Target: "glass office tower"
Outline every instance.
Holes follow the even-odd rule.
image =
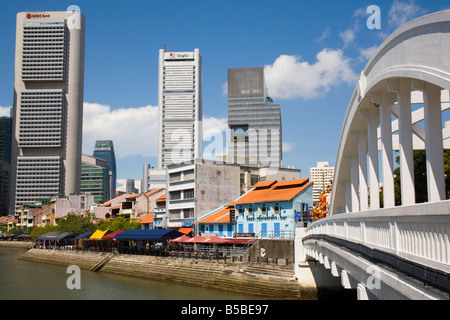
[[[113,141],[109,140],[100,140],[96,141],[94,150],[93,157],[101,159],[106,160],[108,164],[109,178],[109,189],[108,200],[115,197],[117,180],[117,174],[115,154],[114,148]]]
[[[277,104],[273,104],[266,91],[263,67],[250,67],[248,68],[238,68],[228,69],[228,122],[229,130],[228,153],[227,161],[240,164],[247,164],[259,166],[282,167],[282,131],[280,106]]]

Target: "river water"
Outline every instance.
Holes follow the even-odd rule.
[[[232,293],[224,291],[184,285],[175,283],[136,278],[99,272],[93,272],[86,270],[81,270],[80,289],[68,289],[66,282],[73,273],[67,273],[67,268],[62,266],[18,260],[21,255],[25,253],[25,249],[0,247],[0,300],[238,300],[261,299],[260,297]]]

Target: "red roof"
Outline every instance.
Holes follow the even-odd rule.
[[[114,232],[108,234],[102,237],[102,239],[109,239],[113,238],[118,234],[124,231],[125,230],[120,230],[122,229],[118,230]]]
[[[191,238],[185,235],[183,235],[179,237],[171,240],[169,241],[173,242],[186,242],[191,239]]]
[[[202,243],[207,239],[201,236],[194,236],[194,237],[188,240],[187,242],[190,243]]]

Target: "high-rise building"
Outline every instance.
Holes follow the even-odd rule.
[[[171,164],[191,163],[195,159],[200,159],[202,156],[202,57],[198,48],[191,52],[167,52],[164,46],[159,52],[159,94],[158,98],[159,114],[158,159],[158,168],[165,168]]]
[[[79,12],[66,11],[62,12],[21,12],[17,14],[14,93],[12,114],[13,120],[13,136],[11,150],[12,167],[11,176],[12,208],[34,201],[39,198],[63,194],[78,194],[80,190],[84,79],[85,23],[85,17]]]
[[[248,68],[236,68],[228,69],[228,122],[229,130],[228,153],[227,162],[260,166],[269,166],[277,168],[282,167],[282,131],[280,105],[274,104],[272,99],[267,95],[264,76],[264,67],[250,67]]]
[[[157,189],[166,188],[167,180],[167,169],[165,168],[161,169],[157,169],[153,168],[150,164],[143,164],[143,174],[141,190],[142,192],[146,192],[149,190],[153,190]]]
[[[0,216],[5,216],[10,214],[9,209],[9,194],[10,172],[10,165],[11,143],[11,131],[12,119],[9,117],[0,117]]]
[[[321,190],[323,190],[327,193],[331,192],[331,187],[333,180],[335,167],[329,167],[329,162],[317,162],[317,166],[310,168],[310,181],[314,182],[313,189],[313,203],[315,204],[319,202],[319,198]]]
[[[100,159],[106,160],[108,164],[109,176],[109,189],[108,200],[115,198],[116,189],[117,183],[117,174],[115,154],[114,148],[113,141],[109,140],[98,140],[95,144],[94,153],[93,151],[93,156]]]
[[[93,194],[95,203],[100,204],[105,202],[109,200],[109,196],[110,178],[109,173],[108,164],[106,160],[100,159],[83,154],[82,157],[81,185],[81,192]]]

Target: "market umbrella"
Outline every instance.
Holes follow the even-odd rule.
[[[179,237],[169,241],[173,242],[186,242],[191,239],[191,238],[185,235],[183,235]]]
[[[205,243],[203,242],[207,239],[205,237],[199,236],[194,236],[194,237],[188,240],[187,243]]]
[[[221,238],[217,236],[210,236],[212,237],[207,237],[205,241],[204,242],[204,243],[208,243],[223,244],[229,242],[225,239]]]

